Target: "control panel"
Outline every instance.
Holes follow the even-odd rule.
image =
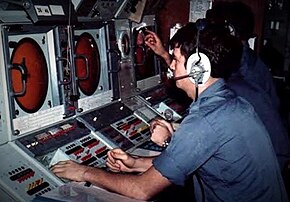
[[[64,160],[69,159],[79,163],[85,165],[96,167],[103,167],[104,164],[107,156],[107,152],[111,149],[111,147],[107,145],[100,139],[94,135],[90,134],[83,137],[63,146],[58,149],[54,155],[52,160],[50,162],[51,166],[52,165],[60,160]]]
[[[148,140],[150,136],[149,124],[140,118],[135,115],[134,112],[121,102],[116,102],[104,107],[93,111],[78,117],[78,120],[85,124],[89,128],[105,140],[115,147],[118,147],[126,151],[139,145]]]
[[[48,168],[54,164],[61,160],[72,160],[82,164],[96,167],[100,167],[104,164],[106,157],[107,152],[113,147],[107,144],[100,138],[96,135],[91,133],[91,132],[84,124],[80,122],[75,120],[70,120],[59,124],[47,129],[42,130],[35,134],[21,138],[16,141],[16,144],[34,158],[38,160],[42,165]]]
[[[37,163],[33,158],[29,157],[13,143],[9,143],[0,147],[1,157],[1,161],[6,163],[1,163],[0,181],[1,189],[5,189],[9,190],[10,194],[9,194],[13,199],[13,201],[23,201],[23,202],[32,200],[35,196],[40,196],[54,189],[58,186],[62,184],[62,182],[51,174],[48,170],[46,170]],[[5,192],[1,192],[0,197],[2,199],[6,197],[2,194]]]

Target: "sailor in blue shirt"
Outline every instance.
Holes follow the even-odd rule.
[[[239,72],[243,77],[245,81],[246,81],[253,86],[256,86],[256,88],[260,88],[260,91],[264,91],[269,97],[271,101],[272,107],[277,110],[279,110],[280,105],[280,101],[273,81],[272,75],[269,69],[261,59],[249,46],[248,42],[244,41],[243,53],[242,55],[241,64]]]
[[[188,96],[194,100],[190,107],[189,114],[182,122],[178,129],[174,132],[168,125],[161,123],[152,124],[151,131],[161,135],[174,133],[172,140],[168,147],[157,158],[134,158],[118,148],[108,152],[107,166],[114,171],[132,172],[137,171],[143,173],[139,175],[107,172],[101,169],[81,165],[71,161],[62,161],[52,167],[52,172],[59,177],[76,181],[86,181],[110,190],[136,199],[149,200],[172,184],[183,185],[185,180],[191,179],[192,175],[195,177],[194,184],[192,188],[198,201],[287,201],[287,197],[276,157],[266,129],[249,103],[245,100],[239,97],[225,85],[224,78],[228,78],[235,67],[238,67],[242,51],[242,45],[236,38],[230,35],[227,29],[223,26],[207,24],[203,19],[194,23],[190,23],[177,32],[172,40],[173,48],[173,59],[171,65],[176,82],[176,86],[186,92]]]
[[[228,75],[224,75],[201,93],[196,101],[191,104],[188,116],[184,119],[179,127],[175,132],[169,145],[165,151],[153,161],[153,166],[164,176],[176,185],[183,185],[190,175],[194,179],[195,197],[199,201],[287,201],[287,198],[280,170],[270,137],[264,125],[256,113],[252,105],[244,99],[240,97],[225,84],[224,78],[228,79]],[[238,79],[236,84],[232,79],[232,87],[246,97],[248,97],[247,92],[253,92],[245,83]],[[178,33],[172,38],[173,43],[182,44],[183,54],[187,55],[185,50],[191,50],[186,44],[191,44]],[[203,52],[210,51],[211,45],[206,45],[205,41]],[[178,55],[172,58],[178,63]],[[214,73],[218,74],[220,70],[216,69]],[[235,86],[239,81],[244,85],[239,85]],[[267,104],[265,109],[272,109]],[[270,100],[268,104],[272,104]]]
[[[202,184],[203,192],[195,192],[198,201],[202,201],[202,196],[208,201],[281,201],[285,200],[283,193],[284,187],[273,148],[271,142],[263,125],[260,121],[253,108],[248,102],[241,98],[236,96],[232,91],[227,88],[223,79],[220,79],[200,94],[198,100],[191,104],[189,114],[175,132],[169,145],[165,151],[153,161],[153,165],[159,172],[173,183],[179,185],[184,185],[185,180],[193,173],[198,177]],[[195,184],[195,188],[199,188],[199,184]]]
[[[231,31],[231,34],[240,39],[243,44],[243,50],[240,67],[237,71],[233,73],[227,81],[228,86],[238,94],[252,104],[255,110],[264,124],[269,134],[282,171],[287,165],[290,158],[290,145],[288,132],[281,118],[279,111],[279,101],[273,81],[271,73],[266,65],[254,51],[249,46],[248,39],[253,36],[254,26],[254,15],[250,7],[241,2],[237,1],[238,2],[218,2],[214,4],[213,8],[207,11],[207,19],[217,23],[222,23],[226,22]]]
[[[290,145],[288,133],[285,126],[284,126],[279,113],[272,105],[272,101],[271,100],[265,91],[261,90],[258,86],[253,85],[244,80],[239,74],[239,72],[235,72],[227,81],[227,85],[238,95],[242,97],[248,101],[254,108],[259,117],[265,126],[269,134],[275,152],[280,166],[281,172],[286,167],[289,161],[290,157]]]

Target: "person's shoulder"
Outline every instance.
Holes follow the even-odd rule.
[[[199,111],[202,112],[207,113],[214,110],[219,107],[225,104],[229,100],[234,98],[237,96],[235,92],[226,84],[221,86],[219,86],[221,87],[215,90],[217,91],[211,92],[213,93],[209,96],[205,96],[200,98],[200,100]]]

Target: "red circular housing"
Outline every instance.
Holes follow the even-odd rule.
[[[86,32],[81,34],[76,44],[75,51],[76,57],[77,55],[76,64],[76,72],[78,79],[78,83],[79,87],[84,94],[88,96],[92,95],[96,90],[98,86],[100,78],[101,65],[100,62],[100,56],[98,48],[93,36]]]
[[[48,87],[48,70],[46,60],[42,50],[36,41],[30,38],[22,38],[17,44],[12,53],[11,62],[14,67],[21,66],[24,71],[22,72],[14,68],[11,69],[12,85],[13,91],[15,95],[20,92],[24,89],[23,82],[24,80],[26,88],[25,93],[15,96],[15,100],[22,110],[28,113],[32,113],[36,112],[40,109],[44,102],[46,98]]]

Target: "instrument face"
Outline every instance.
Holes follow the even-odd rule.
[[[28,38],[23,38],[18,42],[17,46],[13,51],[11,59],[11,62],[13,66],[12,71],[12,85],[14,93],[18,94],[25,87],[25,91],[20,95],[15,96],[15,100],[22,110],[28,113],[32,113],[36,112],[40,109],[44,102],[47,94],[48,86],[48,70],[46,60],[44,55],[40,47],[34,39]],[[20,67],[24,72],[19,71]]]
[[[128,32],[124,30],[120,32],[118,40],[118,47],[121,53],[121,55],[122,59],[126,59],[126,58],[130,57],[130,38],[128,33],[126,33]]]
[[[124,34],[121,39],[121,52],[125,54],[123,55],[128,55],[130,52],[130,40],[128,35],[126,34]]]
[[[79,39],[76,44],[75,53],[77,56],[81,56],[81,58],[77,58],[76,61],[76,71],[78,79],[78,83],[79,87],[84,94],[88,96],[93,94],[97,89],[99,84],[100,78],[101,65],[100,60],[100,55],[98,47],[93,37],[89,33],[85,32],[84,33],[80,35]]]
[[[110,84],[109,63],[110,63],[108,51],[109,49],[107,45],[109,41],[106,31],[107,27],[102,25],[103,26],[96,28],[89,25],[85,27],[75,27],[73,34],[74,43],[73,55],[75,55],[74,59],[75,65],[75,76],[74,80],[77,87],[78,101],[78,113],[85,113],[86,111],[94,109],[101,106],[106,103],[110,103],[111,101],[112,93]]]

